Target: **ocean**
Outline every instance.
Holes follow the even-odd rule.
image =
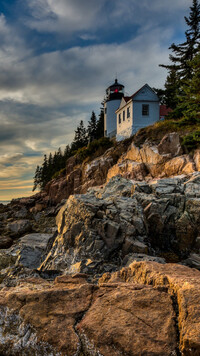
[[[0,204],[7,205],[9,202],[10,204],[10,201],[2,200],[0,200]]]

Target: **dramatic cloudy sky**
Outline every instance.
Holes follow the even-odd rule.
[[[55,0],[0,0],[0,163],[0,200],[31,195],[32,179],[37,164],[41,165],[44,153],[54,152],[59,146],[64,147],[73,139],[74,131],[82,118],[86,124],[93,109],[98,116],[101,102],[105,92],[105,88],[114,81],[116,73],[120,82],[124,83],[127,94],[131,94],[141,86],[146,83],[154,87],[163,87],[166,75],[165,70],[158,67],[158,63],[167,63],[169,54],[168,47],[172,42],[179,43],[184,39],[185,24],[183,16],[188,15],[192,0]]]

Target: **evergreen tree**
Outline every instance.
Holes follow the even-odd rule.
[[[166,106],[172,109],[175,109],[179,100],[178,97],[180,94],[180,80],[175,69],[174,68],[170,70],[168,75],[166,79],[165,86],[164,95],[165,93],[165,102]]]
[[[99,118],[97,122],[97,124],[96,135],[97,139],[104,137],[104,110],[102,107],[99,115]]]
[[[44,159],[41,169],[41,189],[43,189],[48,181],[48,163],[47,156],[45,153],[44,158]]]
[[[172,108],[173,112],[169,116],[173,116],[174,118],[178,118],[182,116],[182,106],[180,105],[176,108],[180,101],[183,94],[182,89],[183,83],[191,79],[193,74],[192,71],[193,70],[190,64],[194,57],[200,49],[200,5],[197,0],[193,0],[192,6],[190,8],[190,12],[189,17],[185,17],[185,21],[188,27],[189,28],[185,31],[185,35],[186,41],[178,45],[173,43],[169,48],[173,52],[169,56],[171,64],[167,65],[160,65],[168,70],[168,75],[165,84],[165,102],[167,106]]]
[[[41,182],[41,169],[38,165],[35,172],[34,181],[34,183],[32,191],[35,191],[38,186],[40,189]]]
[[[153,89],[154,91],[157,95],[159,99],[160,104],[165,104],[165,91],[164,89],[154,88]]]
[[[65,161],[72,155],[70,146],[68,144],[65,148],[63,157]]]
[[[88,139],[89,142],[94,141],[92,140],[97,139],[97,119],[95,114],[93,110],[92,113],[90,120],[89,120],[87,129]]]
[[[87,145],[88,142],[86,133],[86,129],[85,129],[83,121],[81,120],[79,125],[75,131],[75,136],[71,146],[72,151],[74,151]]]
[[[200,123],[200,52],[199,52],[190,63],[190,67],[193,74],[192,78],[184,83],[182,87],[183,94],[182,94],[179,105],[178,104],[177,109],[181,108],[183,115],[186,124],[191,123]]]
[[[173,43],[169,48],[172,52],[169,57],[172,64],[168,65],[159,65],[169,70],[169,72],[175,71],[181,80],[183,79],[185,80],[190,79],[192,75],[191,71],[190,62],[198,51],[200,47],[200,5],[198,4],[198,0],[193,0],[193,4],[190,8],[190,12],[189,17],[185,17],[186,24],[189,28],[185,33],[186,41],[178,45]]]

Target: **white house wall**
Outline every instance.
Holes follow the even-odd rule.
[[[159,120],[159,102],[154,102],[145,101],[141,102],[133,102],[133,134],[135,133],[141,128],[154,124],[155,122]],[[149,115],[147,116],[143,116],[142,113],[142,105],[144,104],[149,105]]]
[[[151,88],[147,85],[145,85],[136,95],[135,93],[133,100],[136,101],[143,101],[147,100],[152,101],[158,101],[158,97],[157,96]]]
[[[133,109],[132,102],[128,104],[118,112],[116,116],[117,124],[117,134],[119,135],[123,135],[124,131],[128,132],[127,133],[126,137],[127,136],[128,138],[130,134],[131,135],[130,127],[132,131],[132,127]],[[130,116],[131,117],[127,118],[127,108],[130,107]],[[125,121],[123,121],[123,111],[125,111]],[[121,123],[119,123],[119,114],[121,114]]]

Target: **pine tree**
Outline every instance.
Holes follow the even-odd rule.
[[[48,163],[47,156],[45,153],[44,158],[44,159],[41,169],[41,189],[44,189],[45,186],[48,181]]]
[[[99,115],[99,118],[97,122],[97,129],[96,131],[97,139],[104,137],[104,110],[102,107]]]
[[[165,92],[165,102],[166,106],[172,109],[175,109],[177,105],[179,100],[178,98],[180,94],[180,80],[175,69],[174,68],[170,70],[168,75],[166,79],[165,86],[164,94]]]
[[[165,102],[167,106],[173,109],[173,110],[168,117],[179,118],[183,116],[184,109],[185,107],[183,102],[184,92],[183,87],[187,81],[190,81],[193,75],[193,69],[191,66],[191,62],[200,49],[200,4],[198,4],[198,0],[193,0],[192,6],[190,8],[190,12],[189,17],[185,17],[185,21],[188,27],[188,28],[185,32],[186,41],[178,45],[173,43],[170,47],[172,53],[169,57],[172,64],[166,65],[160,65],[168,70],[168,75],[165,84]]]
[[[32,191],[35,191],[38,186],[40,189],[41,180],[41,168],[38,166],[37,166],[34,177],[34,183]]]
[[[172,64],[168,65],[159,65],[165,68],[170,72],[175,71],[180,80],[185,80],[190,79],[192,75],[191,71],[190,62],[198,51],[200,47],[200,6],[197,0],[193,0],[193,4],[190,8],[190,12],[189,17],[185,17],[186,24],[189,28],[185,33],[186,41],[178,45],[173,43],[169,48],[172,52],[169,57]]]
[[[88,142],[86,133],[86,129],[85,129],[83,121],[81,120],[79,125],[75,131],[75,136],[71,146],[72,150],[73,151],[74,151],[87,145]]]
[[[89,120],[87,129],[88,139],[89,142],[94,141],[92,140],[97,139],[97,119],[95,114],[93,110],[92,113],[90,120]]]
[[[193,74],[192,78],[184,83],[182,87],[183,94],[182,95],[178,108],[181,107],[185,121],[186,124],[191,123],[200,123],[200,52],[199,52],[190,63],[190,67]]]
[[[65,161],[72,155],[71,150],[69,145],[68,145],[65,147],[64,154],[63,156]]]

